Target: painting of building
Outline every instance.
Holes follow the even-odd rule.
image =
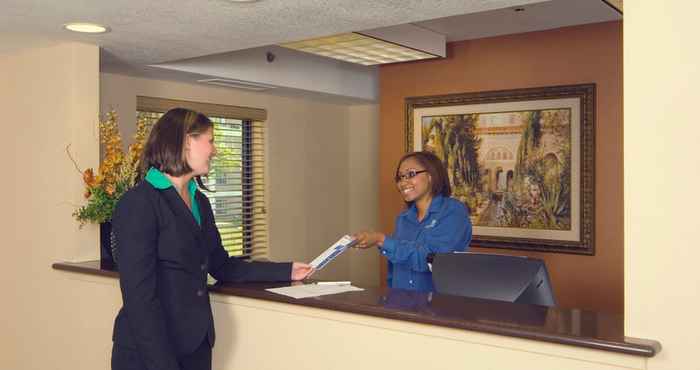
[[[462,115],[424,116],[422,120],[423,148],[434,153],[444,161],[453,190],[453,195],[469,206],[472,222],[477,226],[556,230],[571,230],[571,109],[556,108],[507,112],[473,113]]]

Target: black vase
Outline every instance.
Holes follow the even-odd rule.
[[[116,238],[112,229],[111,222],[100,223],[100,268],[117,270],[117,247]]]

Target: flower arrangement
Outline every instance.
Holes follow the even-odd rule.
[[[121,135],[119,131],[117,113],[111,110],[100,121],[99,126],[100,142],[104,150],[104,155],[96,176],[92,168],[81,170],[71,155],[68,146],[66,150],[68,155],[81,175],[85,186],[85,197],[87,204],[78,208],[73,214],[81,227],[88,223],[102,223],[110,220],[116,203],[125,192],[135,185],[139,171],[140,158],[149,129],[146,119],[140,117],[137,121],[137,125],[133,143],[129,146],[127,152],[123,152]]]

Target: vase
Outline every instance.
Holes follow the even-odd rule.
[[[100,223],[100,268],[117,270],[117,247],[116,238],[112,229],[111,222]]]

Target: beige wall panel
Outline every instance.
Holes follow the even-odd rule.
[[[3,110],[3,134],[13,143],[4,159],[12,165],[9,177],[3,180],[11,188],[1,192],[0,202],[11,207],[3,213],[3,235],[9,235],[9,240],[4,242],[4,263],[0,271],[0,281],[4,282],[0,326],[0,369],[72,369],[78,351],[92,352],[92,332],[80,329],[108,324],[110,320],[102,305],[99,294],[81,296],[88,299],[77,305],[73,299],[83,292],[79,288],[62,282],[51,268],[51,263],[59,259],[66,260],[93,259],[98,256],[96,227],[86,227],[81,232],[70,214],[82,200],[83,188],[81,177],[65,153],[65,146],[71,143],[71,152],[82,168],[98,164],[97,118],[99,105],[99,52],[96,46],[66,43],[44,48],[28,48],[0,56],[0,68],[3,72],[0,93]],[[85,311],[100,314],[86,318]]]
[[[697,316],[700,308],[700,276],[697,272],[700,255],[698,241],[700,198],[697,193],[700,182],[700,157],[697,152],[700,135],[697,88],[700,84],[700,50],[697,46],[697,36],[700,31],[697,15],[700,8],[697,2],[687,1],[660,2],[656,1],[627,1],[625,5],[624,38],[624,112],[625,118],[624,139],[626,295],[625,299],[627,335],[657,339],[665,347],[660,354],[649,361],[649,370],[699,369],[697,345],[700,341]]]
[[[350,201],[348,205],[349,215],[349,232],[356,232],[362,230],[379,230],[378,215],[379,210],[378,201],[378,188],[379,164],[378,160],[379,136],[378,107],[375,105],[349,106],[349,158],[348,187]],[[375,250],[357,250],[353,249],[341,257],[349,259],[350,280],[361,286],[379,286],[379,253]]]

